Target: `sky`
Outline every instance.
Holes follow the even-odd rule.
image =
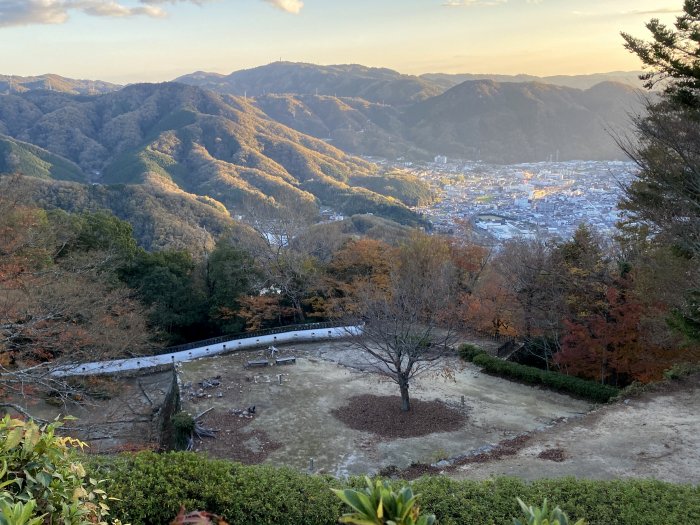
[[[98,79],[120,83],[169,80],[194,71],[211,71],[225,74],[279,60],[325,64],[359,63],[369,66],[388,67],[409,75],[432,72],[552,75],[641,70],[639,60],[623,48],[620,30],[647,39],[644,23],[654,17],[671,24],[682,8],[683,0],[0,0],[0,74],[29,75],[52,73],[74,78]]]

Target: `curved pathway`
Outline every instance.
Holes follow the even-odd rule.
[[[79,376],[108,374],[146,369],[181,362],[185,362],[204,357],[212,356],[260,346],[289,343],[342,338],[358,333],[362,330],[361,326],[342,326],[340,327],[315,328],[255,336],[240,339],[236,338],[212,344],[208,343],[183,350],[155,355],[124,359],[65,365],[54,369],[49,373],[55,377]]]

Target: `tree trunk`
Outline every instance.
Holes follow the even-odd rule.
[[[399,384],[401,396],[402,406],[402,411],[406,412],[410,411],[409,387],[408,381],[404,380],[400,380]]]
[[[303,310],[303,306],[301,302],[297,297],[292,298],[292,303],[294,307],[295,311],[294,318],[300,323],[304,323],[306,320]]]

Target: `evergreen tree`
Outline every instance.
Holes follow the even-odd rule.
[[[639,172],[635,180],[626,188],[621,207],[628,212],[631,224],[641,228],[648,228],[658,243],[670,245],[678,256],[697,261],[700,257],[700,0],[685,0],[682,16],[677,17],[674,27],[668,27],[655,18],[646,24],[653,40],[647,42],[623,33],[627,49],[636,54],[650,71],[641,77],[650,89],[660,83],[665,90],[660,98],[647,103],[647,115],[635,117],[636,140],[623,143],[622,147],[639,167]],[[697,339],[700,322],[700,306],[697,299],[700,288],[700,265],[695,264],[696,271],[689,272],[679,286],[685,293],[685,300],[678,306],[671,323],[692,339]]]

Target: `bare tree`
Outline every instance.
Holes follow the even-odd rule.
[[[553,355],[558,349],[558,342],[565,310],[565,288],[562,266],[557,260],[557,253],[542,239],[514,239],[506,243],[494,262],[494,266],[502,278],[520,311],[521,333],[527,342],[540,337],[542,342],[536,356],[545,361],[547,367]],[[555,344],[551,347],[550,342]]]
[[[403,411],[410,411],[409,388],[411,381],[416,375],[436,367],[436,363],[457,341],[457,317],[454,313],[460,295],[458,269],[451,259],[449,244],[443,239],[416,233],[411,240],[396,250],[395,255],[391,260],[388,283],[383,287],[369,279],[357,283],[354,293],[355,312],[364,320],[364,327],[361,333],[348,332],[355,346],[375,359],[377,371],[394,381],[400,389]]]
[[[290,302],[295,312],[295,321],[305,321],[302,299],[309,288],[309,281],[313,279],[316,269],[313,257],[294,248],[293,241],[311,225],[316,218],[316,210],[305,200],[299,199],[295,201],[283,201],[271,204],[248,206],[245,211],[245,221],[257,232],[259,239],[255,244],[247,247],[260,264],[266,279],[266,289],[278,292]]]

